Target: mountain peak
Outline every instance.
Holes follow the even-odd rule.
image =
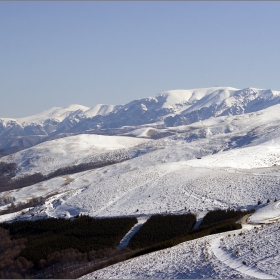
[[[86,111],[90,109],[90,107],[82,106],[84,105],[74,104],[70,104],[72,105],[67,106],[61,109],[68,111],[75,111],[79,110]]]
[[[93,117],[97,115],[105,115],[117,109],[123,105],[114,105],[102,104],[98,104],[92,108],[88,110],[84,113],[86,117]]]

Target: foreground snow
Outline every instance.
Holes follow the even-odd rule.
[[[213,278],[239,278],[278,279],[280,276],[280,239],[279,222],[265,227],[256,227],[252,225],[245,225],[243,229],[225,233],[217,234],[186,242],[180,244],[171,248],[155,252],[128,260],[105,268],[83,276],[81,279],[90,279],[94,278],[103,279],[176,279]]]
[[[214,254],[209,245],[211,241],[218,237],[214,236],[210,236],[180,244],[171,248],[155,252],[135,258],[110,266],[81,277],[81,279],[93,279],[95,278],[102,279],[162,279],[213,278],[246,278],[247,275],[225,266]]]
[[[271,275],[264,272],[260,269],[259,269],[255,266],[248,265],[243,262],[241,258],[236,258],[228,253],[228,252],[224,250],[226,248],[221,248],[221,240],[223,240],[227,238],[225,237],[223,238],[217,238],[212,240],[211,244],[211,248],[215,256],[228,267],[233,269],[246,275],[250,277],[261,279],[277,279]]]
[[[243,235],[236,234],[235,236],[231,234],[229,237],[228,235],[220,242],[221,249],[228,254],[228,257],[234,260],[238,260],[245,268],[254,270],[264,274],[258,278],[264,278],[265,273],[269,279],[275,278],[279,279],[280,275],[280,232],[279,228],[280,224],[278,222],[273,224],[267,225],[260,227],[255,227],[254,229],[247,231],[243,231]]]

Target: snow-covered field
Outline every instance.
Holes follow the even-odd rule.
[[[203,165],[198,167],[191,167],[185,161],[173,163],[166,163],[152,166],[148,154],[114,165],[66,176],[59,177],[20,189],[0,193],[1,197],[7,195],[15,197],[16,201],[25,201],[33,197],[57,194],[60,198],[54,197],[49,199],[57,202],[41,206],[39,210],[34,209],[36,216],[38,212],[55,217],[76,215],[79,211],[88,213],[93,216],[111,216],[134,215],[162,213],[181,213],[189,210],[195,212],[208,211],[212,209],[233,207],[238,208],[250,208],[257,205],[259,199],[265,203],[268,198],[272,201],[279,198],[280,189],[278,168],[274,167],[258,169],[242,169],[207,167]],[[141,169],[136,167],[142,165]],[[197,159],[198,163],[202,161]]]
[[[225,167],[245,169],[259,168],[273,166],[280,166],[280,139],[278,138],[274,142],[261,144],[257,146],[231,150],[226,152],[216,154],[205,157],[199,161],[195,160],[191,160],[186,163],[189,165],[195,167],[205,166],[218,167],[224,168]]]
[[[242,235],[238,234],[232,235],[234,234],[227,235],[220,241],[220,245],[221,249],[229,256],[227,257],[242,263],[243,269],[251,269],[268,275],[266,278],[271,279],[274,278],[279,280],[280,274],[280,233],[279,226],[280,228],[280,223],[276,222],[278,223],[262,226],[264,227],[257,227],[248,231],[243,231]],[[265,278],[261,276],[257,278]]]

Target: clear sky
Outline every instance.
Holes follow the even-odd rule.
[[[239,88],[251,87],[280,90],[280,2],[189,2],[176,2],[118,1],[103,2],[48,1],[8,2],[0,2],[0,117],[21,117],[31,115],[52,107],[64,107],[74,103],[90,107],[100,103],[105,104],[123,104],[133,100],[154,95],[165,90],[178,89],[186,89],[217,86],[229,86]]]

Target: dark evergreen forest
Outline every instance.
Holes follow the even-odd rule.
[[[196,217],[192,214],[185,214],[181,215],[157,215],[150,217],[147,221],[132,237],[130,241],[128,246],[132,249],[142,248],[148,246],[177,237],[185,236],[192,229],[196,222]]]

